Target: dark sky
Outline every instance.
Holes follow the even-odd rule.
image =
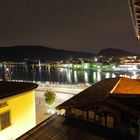
[[[108,48],[115,48],[128,50],[134,52],[140,51],[140,46],[136,42],[135,34],[131,19],[130,13],[127,0],[3,0],[0,4],[0,46],[21,45],[42,45],[51,47],[56,48],[66,49],[79,51],[83,51],[95,53],[101,49]]]

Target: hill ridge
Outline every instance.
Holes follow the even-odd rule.
[[[105,48],[107,49],[102,49],[98,54],[98,55],[107,56],[136,56],[134,55],[138,56],[140,54],[136,54],[122,49],[112,48]]]
[[[43,46],[39,46],[35,45],[36,46],[30,45],[21,45],[17,46],[12,46],[4,47],[0,47],[0,61],[23,61],[25,59],[31,59],[36,60],[34,59],[39,59],[43,61],[48,60],[58,60],[67,59],[72,57],[75,58],[86,57],[91,57],[95,56],[95,54],[82,52],[70,51],[59,49],[51,48]]]

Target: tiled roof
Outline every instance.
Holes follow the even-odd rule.
[[[140,96],[140,82],[137,80],[135,80],[127,78],[121,77],[117,77],[119,78],[113,78],[105,79],[89,87],[83,91],[73,97],[60,105],[56,107],[57,109],[73,107],[78,107],[93,104],[98,102],[98,103],[104,100],[111,95],[115,94],[116,95],[121,94],[119,95],[126,94],[139,94]]]
[[[64,117],[57,116],[55,115],[38,125],[37,126],[21,136],[22,137],[17,138],[17,140],[106,140],[111,139],[116,140],[121,139],[123,138],[121,134],[116,130],[107,128],[94,124],[83,121],[71,119],[67,119],[66,121]]]
[[[24,92],[37,88],[38,85],[33,83],[18,82],[3,81],[0,81],[0,99],[1,99],[15,95],[19,94],[23,92]]]
[[[138,80],[136,80],[128,78],[120,78],[120,79],[116,86],[112,92],[112,94],[140,94],[140,81]]]

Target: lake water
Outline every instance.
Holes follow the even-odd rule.
[[[45,66],[33,68],[32,67],[28,67],[25,65],[14,65],[10,66],[4,66],[6,67],[1,66],[0,69],[0,75],[2,76],[4,69],[8,69],[7,70],[9,74],[9,79],[12,80],[19,81],[17,80],[30,81],[39,81],[44,82],[49,81],[54,83],[58,82],[59,83],[69,84],[78,83],[95,83],[105,78],[109,78],[116,77],[113,72],[105,72],[98,70],[100,71],[86,70],[71,69],[63,68],[55,68],[48,70]]]
[[[70,84],[77,83],[95,83],[105,78],[115,77],[114,73],[110,72],[97,71],[89,70],[68,69],[66,68],[56,68],[50,69],[50,71],[44,66],[35,68],[33,69],[32,67],[28,67],[25,65],[15,65],[8,67],[9,66],[4,66],[7,68],[0,67],[0,77],[2,80],[2,74],[4,70],[4,69],[8,69],[7,70],[9,74],[9,79],[11,80],[15,80],[15,81],[19,80],[28,81],[37,81],[46,82],[46,81],[62,83]]]

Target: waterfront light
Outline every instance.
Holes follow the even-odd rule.
[[[95,56],[94,61],[97,62],[98,60],[97,56],[96,58]]]
[[[64,70],[64,68],[60,68],[60,72],[63,72]]]
[[[67,68],[68,66],[68,64],[62,64],[63,67]]]
[[[84,69],[87,69],[88,68],[88,64],[86,63],[84,63]]]

